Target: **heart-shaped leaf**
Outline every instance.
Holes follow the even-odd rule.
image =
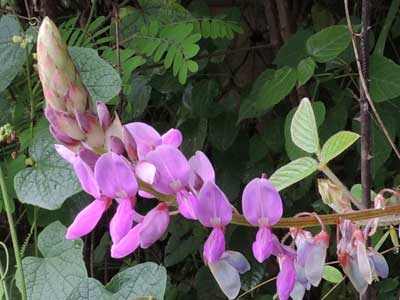
[[[73,195],[81,191],[81,187],[71,166],[56,153],[54,146],[56,142],[47,128],[36,132],[30,152],[31,157],[35,163],[34,166],[27,168],[18,172],[14,179],[14,186],[18,199],[23,203],[27,203],[47,209],[52,210],[59,208],[63,203],[67,199]]]
[[[96,50],[88,48],[74,47],[69,47],[69,52],[80,74],[81,79],[88,90],[90,95],[95,101],[99,100],[107,102],[120,93],[122,83],[121,79],[117,71],[109,64],[101,58],[99,56]]]
[[[61,223],[57,221],[49,225],[39,234],[38,241],[38,248],[44,257],[26,257],[22,260],[26,284],[28,300],[41,300],[45,299],[60,300],[64,300],[83,279],[88,278],[82,253],[83,249],[83,244],[81,240],[77,240],[73,241],[65,239],[66,229]],[[17,285],[20,289],[20,283],[18,280]]]
[[[23,32],[18,21],[16,17],[10,15],[6,15],[0,18],[0,61],[2,62],[0,65],[0,92],[7,88],[7,87],[13,80],[20,70],[25,61],[25,49],[21,48],[18,43],[13,43],[13,36],[21,36]]]

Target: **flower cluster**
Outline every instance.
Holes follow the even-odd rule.
[[[225,235],[226,226],[232,221],[234,210],[228,198],[216,183],[215,171],[208,157],[200,150],[187,160],[179,148],[183,140],[181,132],[176,129],[171,129],[162,135],[148,124],[137,122],[122,125],[117,115],[113,119],[105,104],[99,102],[94,106],[90,97],[81,80],[56,27],[49,19],[45,18],[40,28],[37,47],[38,69],[46,101],[45,114],[50,123],[50,130],[61,144],[55,146],[58,153],[72,165],[84,191],[93,197],[92,202],[77,215],[67,232],[67,239],[74,239],[84,236],[93,230],[104,214],[112,205],[117,205],[109,226],[109,231],[112,241],[111,256],[115,258],[125,257],[139,248],[147,249],[166,233],[170,219],[169,206],[176,206],[183,217],[200,223],[212,230],[204,245],[203,258],[222,290],[229,299],[234,299],[240,291],[240,274],[247,272],[251,266],[241,253],[227,250]],[[252,248],[255,259],[261,263],[273,255],[277,258],[280,270],[277,279],[277,293],[280,300],[285,300],[291,297],[295,300],[302,299],[306,290],[320,284],[330,237],[324,229],[314,237],[308,231],[292,228],[290,233],[294,242],[289,246],[280,241],[271,229],[283,216],[283,205],[281,197],[271,181],[263,175],[247,183],[242,196],[242,212],[248,223],[258,228]],[[355,224],[345,221],[341,226],[342,238],[338,246],[338,255],[344,270],[360,293],[364,292],[367,285],[377,276],[386,277],[388,272],[387,264],[383,257],[365,244],[365,235]],[[157,198],[173,199],[167,202],[161,201],[143,216],[136,209],[137,199]]]

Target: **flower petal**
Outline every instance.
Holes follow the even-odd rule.
[[[296,281],[295,285],[290,295],[290,297],[294,300],[302,300],[304,298],[305,292],[306,289],[304,285],[297,281]]]
[[[308,280],[313,286],[317,287],[321,280],[323,273],[326,257],[326,253],[327,249],[324,245],[320,243],[316,243],[310,250],[305,262],[305,273]]]
[[[168,227],[170,218],[169,213],[168,206],[164,203],[160,203],[154,208],[148,212],[143,221],[142,225],[142,229],[140,233],[140,242],[141,248],[145,249],[149,247],[162,237],[162,236],[166,231]]]
[[[382,278],[387,278],[389,274],[389,268],[388,264],[383,255],[376,251],[372,248],[369,248],[369,256],[371,259],[374,266],[375,271],[378,276]]]
[[[125,158],[112,152],[109,153],[103,154],[98,160],[95,166],[95,178],[102,192],[111,198],[126,198],[135,196],[138,188],[136,179],[133,170]]]
[[[280,262],[280,271],[277,277],[277,293],[280,300],[287,300],[292,292],[295,285],[296,279],[296,274],[294,264],[294,258],[287,256],[282,256],[278,258]]]
[[[256,239],[252,246],[253,254],[257,261],[261,263],[267,259],[269,258],[272,253],[273,247],[272,234],[269,228],[263,227],[258,230],[256,237]]]
[[[111,119],[109,111],[105,103],[101,101],[97,101],[96,104],[96,108],[99,121],[102,128],[104,129],[108,128],[111,124]]]
[[[204,185],[200,191],[198,198],[198,201],[195,201],[195,209],[196,215],[201,223],[205,226],[210,227],[225,226],[231,221],[232,217],[232,209],[231,205],[229,201],[225,195],[215,183],[208,181]]]
[[[242,207],[244,216],[249,223],[256,226],[263,225],[271,226],[277,223],[282,216],[283,212],[282,201],[280,196],[277,190],[269,180],[262,178],[255,178],[247,184],[244,190],[242,198]]]
[[[373,283],[372,282],[373,277],[372,276],[372,272],[370,263],[366,249],[366,244],[358,240],[356,240],[357,252],[357,263],[359,267],[359,270],[363,277],[367,282],[369,284]]]
[[[71,150],[63,145],[57,144],[54,145],[54,146],[58,154],[65,160],[71,164],[74,164],[75,160],[76,161],[77,154]]]
[[[173,146],[178,148],[181,144],[183,139],[182,133],[177,129],[171,129],[169,130],[161,136],[162,140],[162,144],[167,145]]]
[[[224,252],[225,250],[225,239],[223,230],[220,228],[214,228],[205,243],[204,247],[204,251],[203,253],[206,264],[210,264],[215,262],[219,260]]]
[[[109,201],[99,200],[96,199],[81,211],[76,217],[73,222],[68,228],[66,236],[67,239],[76,239],[87,234],[92,231],[99,221],[102,215],[109,205]]]
[[[93,170],[84,161],[79,158],[77,158],[74,164],[74,169],[84,191],[89,194],[96,198],[100,198],[101,197],[99,188],[94,176]]]
[[[221,259],[225,260],[231,265],[241,274],[243,274],[250,270],[250,265],[248,261],[245,257],[244,255],[239,252],[235,251],[231,251],[227,250],[229,251],[225,251]]]
[[[191,192],[184,190],[182,190],[176,194],[176,199],[178,204],[178,208],[181,215],[188,219],[197,220],[195,209],[195,202],[198,201],[195,195],[194,196]]]
[[[143,181],[146,183],[151,184],[153,184],[155,178],[156,172],[156,167],[152,164],[148,162],[144,161],[140,161],[136,164],[135,168],[135,172],[138,177]]]
[[[135,122],[124,125],[129,131],[133,137],[135,141],[137,146],[137,150],[139,159],[143,159],[147,153],[153,150],[158,146],[162,144],[162,140],[160,134],[152,127],[144,123],[140,122]]]
[[[238,296],[241,286],[240,277],[238,271],[230,264],[224,260],[220,260],[213,263],[209,264],[209,267],[213,275],[219,286],[225,295],[230,299],[234,299]]]
[[[368,287],[368,284],[361,273],[360,273],[356,259],[353,258],[355,257],[349,257],[346,266],[343,267],[343,270],[347,276],[348,276],[354,287],[361,295],[364,294]]]
[[[215,172],[213,167],[211,163],[207,157],[204,153],[200,151],[196,151],[195,155],[189,159],[189,164],[192,172],[190,176],[189,183],[195,190],[199,190],[205,181],[210,181],[215,182]],[[196,177],[200,177],[201,181],[200,188],[197,183],[199,179]]]
[[[138,224],[131,229],[130,229],[128,233],[116,244],[112,245],[111,250],[111,257],[116,258],[121,258],[126,256],[132,253],[139,247],[140,243],[140,236],[139,236],[141,229],[141,224]]]
[[[112,240],[115,245],[128,233],[132,226],[134,215],[131,200],[128,198],[121,200],[113,217],[110,222],[110,235]]]
[[[187,185],[189,173],[189,165],[184,155],[176,148],[166,145],[158,146],[156,150],[152,151],[146,155],[145,160],[153,164],[156,168],[156,177],[153,186],[160,192],[170,195],[174,194],[181,190],[185,186]]]

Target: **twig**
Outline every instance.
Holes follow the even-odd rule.
[[[400,153],[385,126],[380,116],[377,111],[369,93],[366,81],[363,75],[362,69],[358,53],[357,46],[355,39],[355,34],[353,30],[351,21],[350,16],[348,4],[348,0],[344,0],[346,17],[348,28],[351,34],[351,38],[357,67],[360,79],[361,86],[364,91],[366,98],[371,109],[378,123],[380,128],[394,151],[398,159],[400,160]]]
[[[97,0],[93,0],[92,2],[92,6],[90,10],[89,16],[85,25],[85,27],[82,35],[82,39],[80,45],[81,47],[84,42],[86,36],[88,32],[88,29],[92,19]]]
[[[260,283],[247,291],[238,296],[237,299],[239,299],[249,294],[255,290],[273,281],[277,279],[277,277],[273,277],[269,279]]]
[[[4,206],[6,213],[12,240],[13,247],[15,259],[17,266],[17,275],[20,281],[20,291],[22,300],[27,300],[26,286],[22,266],[22,262],[20,254],[19,245],[18,239],[13,217],[11,210],[11,205],[9,195],[7,191],[7,188],[1,166],[0,167],[0,184],[3,198]]]

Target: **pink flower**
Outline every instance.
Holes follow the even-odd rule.
[[[150,152],[154,150],[161,145],[169,145],[176,148],[179,147],[182,142],[182,135],[180,131],[176,129],[171,129],[161,136],[154,128],[144,123],[138,122],[134,122],[125,125],[126,129],[129,131],[136,143],[137,147],[137,153],[140,160],[144,159],[146,155]]]
[[[216,262],[221,257],[225,250],[225,241],[224,232],[225,226],[232,220],[232,210],[230,202],[224,194],[215,183],[208,181],[204,185],[200,191],[198,199],[195,203],[194,207],[198,218],[201,224],[207,227],[213,228],[211,233],[205,244],[203,255],[206,264],[210,264]]]
[[[242,207],[244,216],[249,223],[259,227],[256,237],[256,240],[253,244],[253,253],[256,259],[261,263],[271,255],[273,248],[273,243],[272,239],[271,226],[277,223],[282,216],[283,212],[282,201],[278,192],[270,181],[264,178],[255,178],[247,184],[244,190],[242,198]]]
[[[139,246],[144,249],[149,247],[162,237],[168,227],[170,217],[169,214],[168,207],[165,203],[161,203],[148,212],[141,222],[136,225],[117,243],[112,246],[111,251],[111,256],[115,258],[122,258],[134,252]]]
[[[96,181],[103,193],[109,198],[114,199],[119,203],[116,211],[110,223],[110,233],[113,243],[118,243],[128,232],[131,229],[135,216],[133,209],[133,205],[135,204],[138,187],[134,172],[128,161],[123,157],[112,152],[109,152],[101,156],[96,163],[94,172]]]

